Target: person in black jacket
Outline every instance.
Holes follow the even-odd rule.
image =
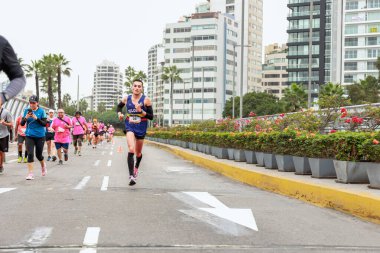
[[[0,35],[0,72],[2,71],[9,77],[10,83],[4,91],[0,93],[0,106],[6,102],[10,99],[14,97],[24,88],[26,84],[26,80],[22,68],[12,47],[8,41],[4,37]]]

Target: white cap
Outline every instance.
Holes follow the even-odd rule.
[[[48,111],[49,113],[53,112],[54,114],[54,111],[55,110],[51,109]]]

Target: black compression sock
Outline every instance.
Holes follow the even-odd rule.
[[[25,157],[27,157],[28,156],[28,152],[26,150],[25,152]]]
[[[136,155],[136,163],[135,167],[138,168],[139,168],[140,163],[142,159],[142,153],[140,157],[137,157]]]
[[[18,151],[19,158],[20,157],[22,157],[22,151]]]
[[[130,176],[131,176],[135,173],[133,173],[134,171],[134,167],[133,169],[134,163],[134,153],[130,153],[129,151],[128,156],[128,167]]]

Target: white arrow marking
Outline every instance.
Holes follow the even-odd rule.
[[[0,188],[0,194],[3,193],[11,191],[17,189],[15,188]]]
[[[206,192],[182,192],[214,208],[197,208],[207,212],[224,219],[228,220],[246,227],[256,231],[259,231],[254,217],[252,213],[251,209],[239,209],[229,208],[226,206],[216,198],[210,194]]]

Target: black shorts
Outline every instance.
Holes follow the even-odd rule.
[[[145,135],[139,136],[140,135],[135,135],[137,134],[133,132],[135,136],[135,137],[137,140],[141,140],[145,139]],[[132,131],[126,131],[126,133],[130,132]]]
[[[26,138],[25,136],[18,135],[18,144],[21,144],[25,142]]]
[[[53,132],[54,133],[49,132],[46,132],[46,136],[45,134],[46,138],[46,141],[49,141],[54,140],[55,133]]]
[[[73,135],[73,141],[77,141],[78,139],[83,141],[83,136],[85,135],[81,134],[79,135]]]
[[[9,144],[9,136],[7,136],[3,138],[0,138],[0,151],[3,152],[8,152]]]

